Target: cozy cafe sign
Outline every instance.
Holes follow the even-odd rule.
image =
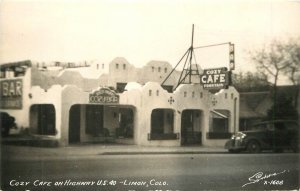
[[[92,103],[119,103],[119,95],[117,95],[114,91],[109,89],[110,88],[102,88],[94,92],[89,95],[89,102]]]
[[[204,70],[203,76],[202,74],[200,77],[201,81],[201,85],[202,83],[204,89],[220,89],[225,88],[228,86],[229,82],[228,77],[229,79],[229,74],[226,67],[222,67],[224,68],[220,68],[208,69]]]

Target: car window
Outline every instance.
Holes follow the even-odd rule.
[[[253,126],[249,129],[252,130],[265,130],[266,128],[266,124],[258,124]]]

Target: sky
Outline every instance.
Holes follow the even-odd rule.
[[[140,67],[145,65],[152,60],[166,61],[175,66],[187,49],[191,46],[192,27],[194,23],[194,47],[230,42],[235,43],[235,52],[236,72],[255,71],[255,64],[249,60],[249,52],[260,48],[274,39],[281,40],[300,36],[300,1],[250,0],[160,0],[148,1],[144,0],[92,0],[39,0],[33,1],[0,0],[0,63],[14,62],[29,59],[39,61],[66,61],[71,62],[92,61],[96,60],[102,63],[108,63],[116,57],[123,57],[136,66]],[[210,68],[228,66],[228,44],[195,50],[196,61],[203,69]]]

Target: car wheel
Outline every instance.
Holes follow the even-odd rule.
[[[253,140],[249,142],[247,146],[247,151],[251,153],[259,153],[261,151],[261,147],[259,143],[257,141]]]

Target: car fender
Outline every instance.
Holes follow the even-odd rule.
[[[258,139],[257,137],[251,136],[249,137],[247,137],[244,141],[245,146],[247,147],[248,144],[252,141],[256,141],[262,148],[266,146],[265,145],[262,140]]]

